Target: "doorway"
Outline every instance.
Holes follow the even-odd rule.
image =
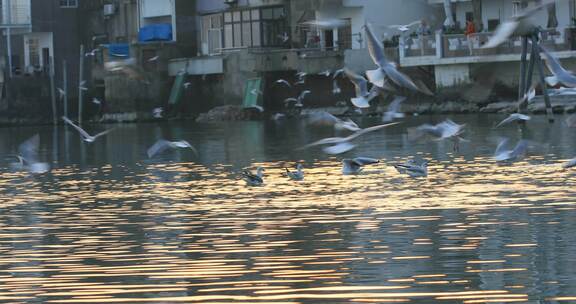
[[[324,45],[327,50],[330,50],[334,49],[334,32],[331,28],[330,30],[325,30],[324,33]]]
[[[42,48],[42,55],[43,69],[44,73],[49,73],[50,69],[50,49],[48,48]]]

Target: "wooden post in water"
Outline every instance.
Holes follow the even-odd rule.
[[[524,36],[520,39],[522,39],[522,49],[520,67],[520,77],[518,95],[518,99],[520,100],[524,94],[526,90],[526,85],[525,81],[526,77],[526,63],[528,38]]]
[[[83,93],[82,86],[84,67],[84,46],[83,43],[80,47],[80,59],[79,70],[78,97],[78,125],[81,126],[82,124],[83,102]]]
[[[63,106],[64,116],[69,118],[68,113],[68,92],[67,73],[67,65],[66,60],[63,60],[63,70],[62,81],[63,81],[62,85],[62,89],[64,93],[62,97],[63,101]]]
[[[536,65],[538,69],[539,75],[539,81],[542,88],[543,94],[544,99],[546,107],[546,112],[548,119],[549,123],[553,123],[554,121],[553,113],[551,103],[546,87],[545,76],[542,62],[540,54],[540,48],[538,42],[538,35],[534,34],[532,37],[532,42],[534,50],[533,53],[537,56],[534,56]]]
[[[522,80],[524,89],[521,93],[519,90],[519,100],[517,113],[525,113],[528,104],[528,100],[523,99],[524,95],[528,92],[532,84],[533,74],[535,61],[535,57],[539,55],[535,50],[533,43],[530,52],[530,60],[528,66],[528,70],[524,80]],[[519,123],[524,125],[525,121],[521,120],[520,119]]]
[[[54,59],[53,56],[50,56],[49,61],[49,70],[50,86],[51,98],[52,108],[53,120],[53,124],[56,125],[58,120],[57,117],[57,113],[56,94],[54,78],[55,76]]]

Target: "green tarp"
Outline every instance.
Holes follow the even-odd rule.
[[[184,83],[186,75],[186,73],[178,73],[178,74],[175,78],[173,86],[170,93],[169,102],[170,106],[178,103],[182,94],[184,87]]]
[[[246,108],[255,107],[253,106],[259,105],[259,99],[261,95],[259,92],[261,92],[261,85],[262,79],[260,78],[254,78],[246,80],[244,95],[243,107]],[[257,92],[254,95],[253,92]]]

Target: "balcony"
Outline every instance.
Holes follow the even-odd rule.
[[[201,56],[199,57],[174,59],[169,62],[168,67],[168,72],[170,76],[175,76],[182,71],[186,71],[187,75],[199,75],[222,74],[224,71],[224,67],[223,58],[220,56]]]
[[[492,32],[472,34],[469,38],[462,34],[448,35],[443,35],[437,32],[435,35],[416,37],[407,37],[401,38],[400,61],[403,66],[436,65],[488,62],[515,61],[519,60],[522,49],[521,38],[515,37],[502,44],[496,48],[488,49],[481,49],[482,45],[486,43],[492,35]],[[567,56],[576,50],[576,29],[572,28],[566,28],[561,30],[551,29],[542,31],[541,36],[541,45],[552,51],[559,52],[559,56],[563,57]]]

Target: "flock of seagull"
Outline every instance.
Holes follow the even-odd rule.
[[[372,99],[385,92],[397,93],[401,88],[428,95],[433,95],[421,82],[417,84],[407,75],[398,70],[398,66],[386,58],[383,47],[374,34],[370,25],[366,24],[363,28],[366,32],[368,51],[373,62],[377,65],[377,69],[366,71],[366,78],[348,68],[340,69],[333,73],[327,71],[320,74],[333,78],[333,94],[342,92],[336,80],[342,73],[354,84],[356,95],[350,102],[358,109],[368,108]],[[351,118],[339,118],[326,112],[315,112],[306,116],[307,124],[331,126],[338,131],[353,132],[347,136],[324,138],[303,146],[297,149],[306,149],[317,146],[322,146],[322,151],[331,155],[337,155],[350,151],[357,146],[352,142],[358,137],[396,125],[401,122],[393,122],[406,116],[399,110],[406,97],[396,95],[383,115],[383,124],[361,129]],[[408,129],[408,138],[415,139],[429,137],[436,141],[449,140],[453,142],[455,151],[459,150],[459,143],[468,141],[462,137],[465,126],[448,119],[435,125],[427,124]],[[39,135],[35,135],[18,146],[18,163],[11,164],[16,168],[24,169],[34,174],[50,172],[50,164],[39,161]],[[546,78],[548,85],[562,85],[569,88],[576,88],[576,76],[562,67],[558,60],[542,47],[547,65],[553,76]],[[503,23],[487,43],[490,47],[496,46],[515,34],[517,30],[536,9],[532,9]],[[511,149],[508,139],[501,139],[494,154],[494,159],[499,162],[519,160],[525,153],[529,143],[525,140],[521,140]],[[160,139],[147,150],[147,155],[151,158],[169,149],[189,149],[198,156],[197,150],[186,140],[172,141]],[[424,177],[428,175],[428,161],[417,161],[412,159],[394,166],[398,172],[413,177]],[[379,163],[378,159],[363,157],[342,160],[342,174],[356,174],[362,172],[364,166]],[[113,129],[106,130],[95,135],[91,135],[67,117],[62,117],[63,121],[78,132],[84,142],[91,143],[111,132]],[[255,173],[245,170],[240,174],[248,186],[260,186],[264,184],[264,168],[258,167]],[[304,180],[303,164],[296,164],[295,170],[285,169],[285,174],[290,180],[299,181]],[[497,128],[516,121],[527,122],[531,117],[520,113],[514,113],[494,126]],[[312,92],[304,90],[295,98],[285,99],[285,105],[293,104],[294,108],[302,108],[307,95]],[[530,102],[535,95],[535,88],[533,85],[518,103]],[[576,128],[576,115],[571,115],[565,122],[568,126]],[[297,84],[304,84],[306,73],[299,71]],[[576,158],[563,165],[564,168],[576,167]],[[289,87],[293,86],[283,78],[274,83]],[[152,114],[156,117],[161,117],[163,108],[156,108]],[[123,69],[123,65],[115,66],[108,69]],[[257,90],[253,90],[251,94],[263,94]]]
[[[412,79],[398,70],[395,63],[387,60],[383,48],[371,29],[368,23],[363,27],[366,32],[368,50],[371,58],[379,68],[367,71],[365,77],[347,68],[336,71],[333,76],[335,94],[341,92],[335,79],[343,72],[355,86],[356,96],[350,100],[357,109],[368,108],[372,99],[386,91],[397,92],[395,86],[428,95],[433,95],[425,86],[416,84]],[[405,117],[404,113],[400,112],[401,103],[407,98],[397,95],[382,115],[384,124],[362,129],[350,119],[340,119],[326,112],[309,114],[308,122],[312,124],[333,125],[336,130],[347,130],[354,133],[346,137],[331,137],[322,139],[304,146],[301,149],[322,145],[325,153],[334,155],[350,151],[357,146],[350,142],[359,136],[397,124],[391,121]],[[494,48],[515,35],[527,35],[534,27],[527,18],[553,2],[548,1],[513,17],[501,24],[483,48]],[[409,137],[414,138],[428,136],[437,141],[450,140],[454,142],[454,150],[458,151],[459,143],[467,140],[461,137],[466,125],[460,125],[448,119],[436,125],[425,124],[408,130]],[[540,47],[548,68],[553,75],[545,79],[550,86],[562,85],[571,89],[576,88],[576,76],[562,67],[557,58],[553,57],[547,49]],[[521,140],[511,149],[508,138],[503,138],[499,142],[494,154],[494,159],[499,162],[518,160],[524,156],[528,147],[528,140]],[[419,162],[412,159],[402,164],[393,165],[400,174],[406,174],[412,177],[425,177],[428,173],[426,160]],[[378,163],[378,159],[363,157],[342,160],[342,174],[357,174],[367,165]],[[251,186],[264,185],[263,168],[259,167],[255,173],[245,170],[242,175],[247,184]],[[525,123],[530,120],[530,116],[520,113],[514,113],[494,126],[494,129],[516,121]],[[295,172],[285,167],[287,177],[296,181],[303,180],[304,176],[302,164],[297,164]],[[533,86],[518,100],[518,104],[530,102],[535,96],[535,86]],[[302,100],[309,91],[304,91],[297,99],[291,98],[285,102],[294,101],[299,108],[303,106]],[[571,115],[565,121],[566,125],[572,128],[576,127],[576,115]],[[576,167],[576,157],[563,165],[564,168]],[[406,25],[395,26],[401,31],[407,31],[409,27],[419,23],[415,22]],[[290,83],[283,79],[275,82],[290,87]],[[298,84],[303,82],[304,73],[300,72]],[[372,88],[368,90],[368,84],[372,84]],[[330,76],[329,72],[324,76]]]

